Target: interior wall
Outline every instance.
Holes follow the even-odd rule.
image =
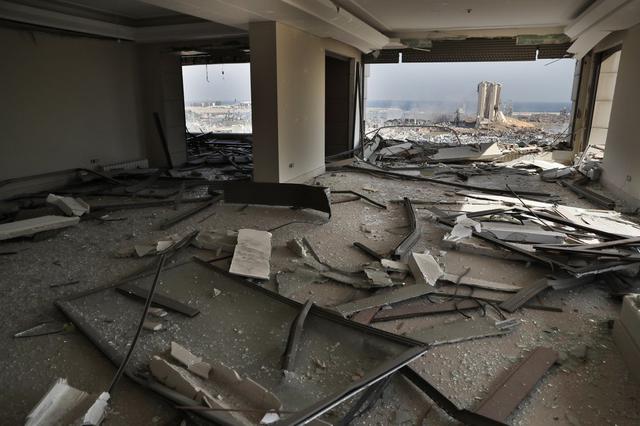
[[[66,36],[49,33],[0,28],[0,106],[0,180],[72,168],[92,168],[97,165],[146,158],[146,150],[142,139],[143,127],[141,123],[142,106],[138,76],[139,68],[135,47],[132,43]]]
[[[640,205],[640,167],[638,167],[638,158],[640,158],[640,141],[638,137],[638,103],[640,99],[640,84],[638,84],[638,76],[640,72],[640,24],[628,30],[623,42],[610,117],[603,163],[602,181],[606,186],[625,198],[633,204]]]

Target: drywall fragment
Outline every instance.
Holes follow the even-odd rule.
[[[25,426],[39,426],[59,424],[73,424],[76,420],[82,416],[82,412],[89,406],[88,394],[69,385],[65,378],[59,378],[33,409],[26,417]]]
[[[427,284],[433,286],[435,285],[437,281],[444,273],[440,266],[433,256],[431,256],[428,252],[422,253],[418,253],[412,252],[409,258],[408,265],[417,284]]]
[[[40,232],[63,228],[75,225],[80,221],[78,216],[70,217],[49,215],[23,220],[0,224],[0,241],[20,237],[33,235]]]
[[[482,222],[482,230],[492,233],[495,237],[505,241],[523,243],[546,244],[559,244],[563,243],[566,237],[564,233],[559,232],[542,230],[540,227],[505,223],[487,222]]]
[[[101,424],[105,417],[109,399],[110,399],[110,394],[107,392],[102,392],[95,402],[93,404],[87,411],[84,416],[82,424],[85,426],[98,426]]]
[[[263,279],[269,279],[271,250],[271,240],[272,234],[268,232],[249,229],[239,229],[238,238],[229,272],[238,275],[252,278]]]
[[[409,268],[407,264],[403,262],[391,260],[389,259],[381,259],[381,264],[384,269],[389,272],[409,272]]]
[[[474,231],[481,232],[481,227],[480,223],[473,220],[467,217],[465,213],[461,215],[456,217],[455,221],[456,223],[450,232],[446,236],[445,234],[444,240],[453,241],[458,241],[472,236]]]
[[[211,369],[211,365],[201,360],[203,359],[196,356],[180,345],[174,342],[171,342],[171,351],[170,353],[173,358],[185,366],[187,370],[204,379],[208,379]]]
[[[205,395],[213,399],[212,395],[208,395],[206,390],[199,385],[193,377],[183,368],[176,366],[157,356],[153,356],[149,364],[150,370],[153,376],[170,388],[196,401],[202,401],[202,396]]]
[[[161,323],[156,322],[148,320],[145,320],[143,324],[143,328],[147,330],[154,331],[158,331],[162,329],[163,327]]]
[[[64,213],[68,216],[81,216],[89,212],[90,206],[85,202],[79,198],[66,197],[62,196],[58,196],[54,194],[49,194],[46,199],[47,203],[54,205],[60,209]]]
[[[228,386],[236,393],[262,409],[269,410],[279,410],[282,405],[280,401],[276,396],[248,377],[243,377],[235,370],[220,362],[214,360],[209,363],[202,361],[202,358],[196,356],[191,353],[185,348],[175,342],[171,342],[171,356],[177,361],[187,367],[187,370],[207,380]],[[202,374],[206,369],[208,367],[207,374]]]
[[[308,253],[306,248],[301,238],[296,238],[289,240],[287,243],[287,248],[289,248],[295,255],[299,257],[304,258],[308,256]]]

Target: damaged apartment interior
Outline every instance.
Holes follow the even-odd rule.
[[[50,425],[454,425],[638,425],[640,420],[640,153],[638,106],[640,99],[640,0],[394,0],[0,0],[0,277],[2,321],[0,410],[3,424]],[[566,104],[556,109],[519,102],[518,87],[537,95],[556,91],[551,72],[565,66]],[[528,76],[508,74],[515,65],[534,70]],[[464,101],[449,102],[457,89],[469,94]],[[435,73],[440,69],[459,70],[456,78]],[[411,68],[419,78],[409,81],[403,73]],[[475,78],[478,68],[494,70]]]

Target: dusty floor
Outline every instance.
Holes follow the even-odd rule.
[[[406,232],[403,208],[388,201],[403,198],[438,200],[453,197],[451,188],[424,183],[389,180],[359,174],[338,172],[326,174],[314,180],[335,190],[352,190],[363,192],[365,187],[377,190],[366,194],[389,205],[389,210],[381,210],[362,201],[334,204],[332,220],[317,212],[253,206],[217,205],[164,232],[153,229],[163,218],[176,214],[172,208],[152,208],[115,212],[113,217],[126,217],[125,221],[102,223],[90,220],[42,242],[22,241],[2,243],[2,249],[20,251],[18,255],[0,257],[3,327],[0,357],[3,361],[0,371],[0,410],[3,424],[19,424],[57,377],[66,377],[74,387],[97,393],[107,387],[115,369],[79,331],[26,339],[13,339],[13,334],[48,318],[65,320],[53,305],[54,299],[113,281],[151,261],[147,259],[114,258],[114,250],[190,229],[269,229],[293,221],[301,221],[273,231],[272,279],[263,286],[275,290],[275,273],[291,267],[292,253],[284,246],[290,238],[306,236],[324,259],[335,267],[353,271],[369,260],[351,245],[359,240],[384,253],[395,246]],[[548,346],[560,351],[563,364],[553,367],[508,422],[520,425],[556,424],[561,425],[634,425],[640,423],[640,384],[633,382],[610,336],[606,321],[616,318],[619,308],[602,285],[590,285],[571,291],[545,293],[542,302],[564,309],[562,313],[523,309],[510,316],[521,319],[523,324],[510,335],[436,347],[412,365],[460,406],[472,408],[481,399],[494,378],[536,346]],[[452,424],[456,423],[402,379],[395,380],[373,410],[358,420],[355,424]],[[183,416],[163,400],[124,379],[115,393],[107,425],[178,424]],[[461,272],[470,266],[470,276],[526,286],[548,272],[537,266],[448,251],[445,256],[447,272]],[[332,306],[366,296],[367,292],[336,284],[310,284],[292,296],[298,300],[312,299],[322,306]],[[541,182],[537,176],[509,176],[510,186],[557,193],[565,204],[583,207],[593,207],[558,185]],[[460,314],[443,314],[375,324],[386,330],[399,333],[460,318]],[[423,237],[416,248],[437,250],[445,230],[426,220],[425,210],[418,209]],[[194,255],[214,256],[189,247],[181,252],[177,260]],[[72,280],[81,281],[76,285],[54,288],[49,285]],[[486,177],[468,182],[485,184]],[[200,223],[213,210],[217,213]],[[474,318],[482,313],[473,311]]]

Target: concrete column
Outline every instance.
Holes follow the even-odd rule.
[[[325,52],[322,39],[280,23],[272,22],[250,23],[251,74],[254,176],[254,181],[271,182],[302,182],[324,172],[324,154]]]
[[[487,101],[487,82],[482,82],[478,84],[478,95],[477,118],[479,120],[485,118],[486,105]]]
[[[611,110],[604,154],[602,180],[606,187],[614,191],[617,195],[623,197],[631,206],[640,207],[640,167],[638,167],[638,158],[640,158],[640,145],[638,137],[638,101],[640,97],[640,84],[638,84],[638,74],[640,70],[640,24],[629,30],[623,42]]]

